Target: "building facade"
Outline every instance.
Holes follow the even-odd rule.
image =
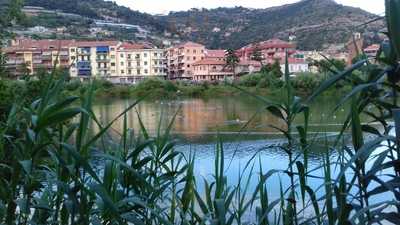
[[[43,69],[49,72],[55,68],[59,68],[67,70],[72,78],[83,80],[87,80],[95,78],[100,78],[108,80],[115,83],[135,83],[146,78],[155,77],[165,78],[167,74],[166,67],[166,60],[163,49],[151,48],[147,46],[138,44],[126,43],[115,41],[85,41],[63,40],[19,40],[10,47],[4,49],[7,57],[6,68],[9,73],[17,77],[36,73],[39,69]]]
[[[43,40],[35,41],[27,39],[23,40],[18,40],[17,44],[7,48],[3,48],[7,59],[5,65],[6,70],[12,75],[17,77],[23,75],[27,75],[32,74],[38,72],[42,70],[49,72],[55,67],[60,68],[68,69],[72,62],[70,61],[69,56],[69,45],[73,42],[68,40]]]
[[[197,43],[192,42],[188,42],[169,48],[166,52],[167,64],[169,79],[192,79],[194,73],[193,66],[194,63],[199,61],[205,59],[205,54],[206,50],[205,46]]]
[[[117,76],[111,78],[113,82],[128,83],[135,83],[144,79],[152,77],[156,77],[164,79],[167,77],[165,54],[163,49],[157,49],[148,47],[144,45],[125,43],[118,47],[117,62],[118,67]]]
[[[268,64],[272,64],[276,61],[281,62],[285,60],[286,52],[290,56],[296,52],[296,45],[292,43],[283,41],[279,39],[273,39],[265,41],[248,45],[236,51],[238,57],[242,60],[252,60],[255,52],[259,51],[263,60],[264,65]]]
[[[220,81],[233,76],[233,71],[230,69],[226,67],[226,63],[224,61],[213,59],[203,59],[193,64],[193,80],[196,81]]]

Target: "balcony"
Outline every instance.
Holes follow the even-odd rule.
[[[112,60],[108,58],[96,58],[96,61],[101,63],[102,62],[106,62],[104,63],[109,62]]]
[[[77,65],[78,69],[90,69],[91,67],[91,65],[89,61],[81,61],[77,62]]]
[[[96,51],[99,55],[99,53],[108,54],[106,53],[110,52],[110,50],[108,46],[100,46],[96,47]]]
[[[50,55],[44,55],[40,58],[43,60],[52,60],[52,56]]]
[[[91,76],[92,72],[90,68],[88,69],[89,68],[82,69],[84,68],[80,68],[79,70],[78,68],[78,76]]]

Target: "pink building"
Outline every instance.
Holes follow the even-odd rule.
[[[206,50],[206,54],[205,55],[206,59],[210,59],[214,60],[223,61],[225,60],[226,52],[226,50]]]
[[[193,73],[193,69],[192,67],[194,63],[204,59],[206,50],[204,45],[192,42],[186,42],[186,43],[167,49],[166,53],[169,78],[172,79],[192,79]]]
[[[286,42],[279,39],[273,39],[265,41],[248,45],[236,51],[241,60],[251,60],[253,55],[256,50],[260,51],[263,58],[263,64],[271,64],[276,61],[283,62],[287,51],[290,56],[296,52],[296,45],[292,43]]]
[[[364,49],[364,52],[368,57],[375,58],[380,48],[380,45],[378,44],[374,44],[372,45],[371,45]]]

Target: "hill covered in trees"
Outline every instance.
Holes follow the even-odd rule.
[[[382,21],[376,22],[366,26],[358,26],[364,23],[377,17],[377,16],[360,9],[341,5],[332,0],[304,0],[297,3],[265,9],[231,8],[221,8],[209,10],[205,9],[200,10],[196,9],[186,12],[175,12],[165,17],[171,27],[175,27],[181,33],[184,38],[205,43],[209,46],[214,47],[230,47],[237,48],[252,42],[265,40],[273,37],[287,39],[290,34],[294,34],[297,38],[300,48],[309,49],[322,48],[324,44],[333,44],[344,43],[349,39],[351,32],[358,31],[364,33],[368,42],[374,42],[378,38],[377,34],[384,26]]]
[[[101,0],[71,0],[67,1],[57,0],[25,0],[25,5],[42,7],[49,9],[78,14],[88,18],[110,20],[144,26],[163,39],[164,35],[180,40],[190,40],[205,44],[208,48],[238,48],[250,43],[273,38],[287,39],[291,35],[296,35],[299,48],[304,49],[321,49],[330,44],[338,44],[346,42],[349,38],[351,33],[357,31],[364,34],[367,44],[377,42],[379,38],[378,34],[384,27],[384,21],[378,21],[365,26],[359,26],[377,17],[378,16],[359,9],[341,5],[332,0],[305,0],[292,4],[264,9],[252,9],[240,7],[232,8],[202,9],[193,9],[189,11],[173,12],[164,16],[156,16],[132,10],[128,7],[120,6],[113,2]],[[0,0],[2,2],[10,0]]]

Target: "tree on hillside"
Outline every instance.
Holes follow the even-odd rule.
[[[16,23],[22,20],[24,16],[20,9],[21,9],[23,5],[23,1],[21,0],[10,0],[5,3],[5,5],[0,5],[1,6],[0,11],[0,76],[4,76],[6,73],[5,67],[4,66],[6,62],[6,57],[3,53],[2,48],[5,44],[5,40],[6,41],[12,38],[13,34],[7,30],[14,25]]]
[[[235,81],[236,79],[236,68],[239,62],[240,61],[238,57],[233,49],[228,49],[226,52],[225,57],[226,67],[230,68],[233,72],[233,77]]]
[[[261,67],[263,67],[263,63],[264,57],[260,48],[257,46],[253,52],[251,56],[251,59],[260,63],[261,65]]]

